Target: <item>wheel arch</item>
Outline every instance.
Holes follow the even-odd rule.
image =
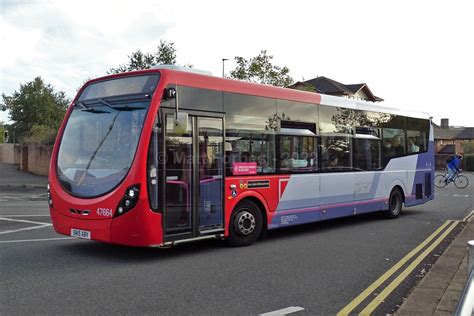
[[[268,213],[269,207],[265,200],[261,195],[254,191],[248,191],[239,195],[237,200],[229,213],[229,217],[227,220],[227,224],[225,230],[225,235],[228,236],[229,230],[229,226],[230,218],[232,214],[239,204],[245,200],[249,200],[256,204],[260,211],[262,215],[263,221],[262,229],[267,231],[268,227]]]
[[[397,179],[397,180],[392,181],[391,185],[386,188],[389,188],[388,192],[385,193],[386,198],[389,199],[391,194],[395,188],[399,189],[401,191],[402,195],[403,203],[405,203],[407,194],[406,189],[404,183],[400,180]]]
[[[396,189],[397,189],[401,192],[402,196],[402,201],[404,204],[406,200],[405,199],[405,192],[402,186],[398,184],[397,184],[393,186],[390,192],[389,196],[390,198],[391,193]]]

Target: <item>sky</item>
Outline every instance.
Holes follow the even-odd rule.
[[[105,75],[107,70],[127,62],[127,56],[138,49],[144,52],[154,52],[160,40],[173,41],[177,50],[178,64],[191,64],[196,68],[210,71],[216,76],[222,76],[222,58],[231,59],[225,63],[226,74],[235,67],[234,56],[249,58],[264,50],[273,55],[273,64],[288,67],[295,82],[325,76],[345,84],[366,83],[374,94],[386,100],[380,104],[393,107],[430,113],[438,125],[441,118],[450,118],[450,125],[474,126],[474,102],[472,97],[474,67],[473,20],[474,4],[472,0],[440,1],[436,0],[396,1],[359,0],[307,1],[184,1],[180,0],[166,1],[92,1],[0,0],[0,39],[0,92],[9,95],[26,83],[39,76],[72,99],[86,79]],[[8,122],[8,113],[0,111],[0,121]]]

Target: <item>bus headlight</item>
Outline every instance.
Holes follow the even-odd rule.
[[[48,182],[47,187],[47,195],[48,203],[50,207],[53,207],[53,203],[50,191],[50,185]]]
[[[127,212],[133,208],[137,204],[140,190],[139,191],[140,187],[139,185],[132,185],[126,189],[124,197],[120,201],[114,216],[116,217],[121,215]]]

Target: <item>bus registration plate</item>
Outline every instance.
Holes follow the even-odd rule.
[[[90,231],[81,230],[77,229],[71,229],[71,236],[73,237],[85,239],[91,239],[91,235]]]

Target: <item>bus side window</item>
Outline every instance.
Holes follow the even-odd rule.
[[[321,135],[321,166],[322,170],[331,171],[350,171],[352,168],[352,160],[351,156],[352,148],[352,135],[344,134],[328,134],[324,135]]]
[[[226,126],[226,136],[227,172],[228,175],[233,175],[233,167],[239,163],[249,163],[248,166],[257,167],[256,170],[252,167],[248,174],[261,174],[274,173],[276,169],[275,166],[276,161],[275,156],[276,133],[275,132],[277,124],[276,109],[276,100],[268,98],[232,93],[224,93],[224,102]]]
[[[316,137],[282,135],[280,137],[279,166],[279,172],[286,172],[293,171],[300,172],[310,172],[318,169],[317,160]]]
[[[356,127],[356,133],[354,141],[353,153],[354,163],[354,168],[358,170],[376,170],[380,169],[381,165],[381,145],[380,130],[379,128],[363,127]]]
[[[408,154],[413,153],[422,152],[426,152],[428,149],[428,145],[429,127],[430,129],[429,121],[415,118],[411,118],[407,117],[406,120],[407,124],[407,148]]]
[[[383,128],[383,151],[384,165],[386,165],[391,158],[399,157],[404,156],[406,152],[405,149],[405,132],[403,129],[389,128]]]

